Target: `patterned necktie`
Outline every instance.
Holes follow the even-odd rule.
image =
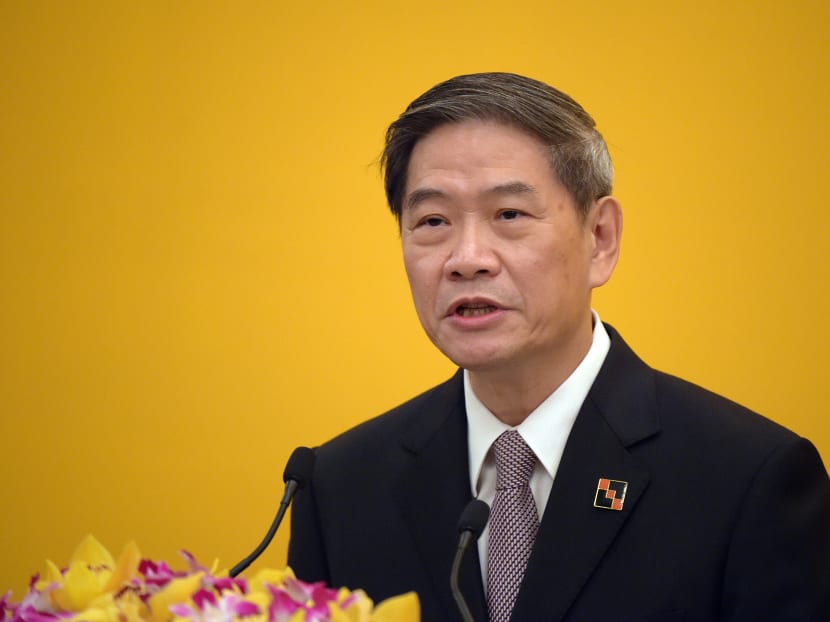
[[[536,460],[535,454],[516,431],[512,430],[501,434],[493,444],[497,471],[496,491],[490,514],[489,530],[488,585],[488,605],[490,622],[508,622],[522,581],[538,528],[538,515],[529,484]]]

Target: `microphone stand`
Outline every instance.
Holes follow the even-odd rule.
[[[314,451],[306,447],[299,447],[294,450],[287,463],[283,476],[285,483],[285,490],[276,515],[264,538],[253,552],[233,567],[228,574],[231,578],[235,577],[243,571],[264,552],[272,540],[296,492],[305,485],[311,477],[315,459]]]
[[[458,526],[460,537],[451,569],[450,580],[451,590],[456,604],[464,622],[474,622],[472,615],[460,589],[458,583],[461,563],[464,555],[471,542],[477,540],[487,523],[490,508],[485,502],[478,499],[472,499],[463,510]]]

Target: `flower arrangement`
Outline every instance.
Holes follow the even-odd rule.
[[[376,607],[362,590],[331,589],[320,583],[309,584],[296,579],[291,570],[261,570],[249,581],[242,577],[231,578],[225,573],[217,573],[217,562],[210,569],[198,563],[192,555],[182,550],[188,569],[180,571],[172,570],[165,562],[143,559],[135,543],[129,543],[117,560],[93,536],[87,536],[76,549],[67,568],[61,569],[47,559],[45,572],[32,578],[28,592],[19,604],[12,602],[10,592],[0,598],[0,622],[346,622],[418,622],[420,605],[414,592],[383,601]]]

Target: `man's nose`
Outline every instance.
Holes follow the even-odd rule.
[[[491,276],[497,274],[500,268],[500,262],[494,246],[492,237],[486,229],[480,226],[468,225],[458,229],[452,239],[452,248],[444,267],[446,277],[456,279],[471,279],[480,276]]]

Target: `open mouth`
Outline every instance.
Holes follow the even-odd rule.
[[[473,317],[485,315],[496,311],[497,309],[495,306],[487,304],[481,304],[471,303],[469,304],[463,304],[458,306],[455,311],[456,315],[463,317]]]

